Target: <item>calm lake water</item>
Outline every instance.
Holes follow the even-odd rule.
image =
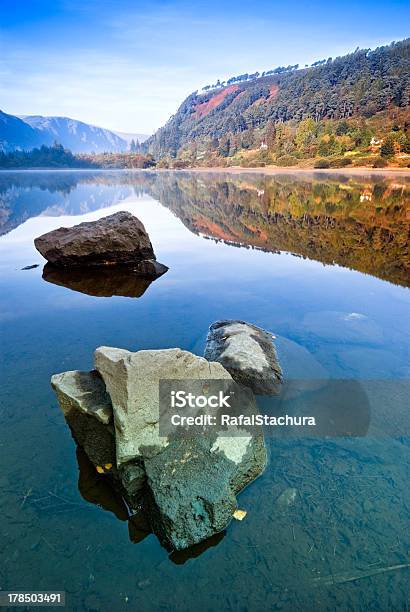
[[[282,176],[131,172],[65,172],[0,172],[0,237],[1,447],[0,464],[1,544],[0,587],[4,590],[66,590],[68,610],[287,610],[409,610],[410,593],[410,460],[409,397],[405,389],[410,377],[409,181],[406,177]],[[287,378],[351,379],[362,385],[369,397],[370,413],[360,437],[268,438],[269,466],[261,477],[238,496],[239,507],[248,511],[245,521],[232,523],[224,534],[185,554],[169,554],[152,534],[146,534],[128,518],[126,510],[104,485],[74,443],[49,384],[51,374],[72,369],[91,369],[93,350],[103,344],[131,349],[180,347],[201,355],[210,323],[221,318],[246,319],[275,333],[280,357]],[[149,232],[158,260],[170,267],[168,272],[149,286],[129,287],[126,279],[97,279],[43,274],[44,261],[34,247],[33,238],[52,229],[94,219],[125,209],[139,217]]]

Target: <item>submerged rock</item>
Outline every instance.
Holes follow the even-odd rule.
[[[139,219],[130,213],[122,211],[92,222],[85,222],[70,228],[63,227],[49,232],[35,239],[34,244],[38,251],[52,264],[60,267],[83,266],[96,266],[118,264],[127,265],[134,264],[138,265],[145,260],[150,260],[151,263],[142,266],[141,272],[146,274],[148,270],[156,267],[153,263],[156,259],[151,242],[143,224]]]
[[[138,298],[143,295],[154,280],[169,269],[156,261],[148,260],[142,262],[137,266],[108,266],[88,268],[59,268],[51,264],[45,264],[43,271],[43,279],[50,283],[68,288],[94,297],[107,297],[118,296]]]
[[[206,360],[181,349],[143,350],[134,353],[123,349],[107,347],[100,347],[95,351],[94,362],[104,381],[113,405],[118,465],[137,458],[155,456],[168,444],[167,438],[159,437],[159,380],[180,379],[230,379],[229,373],[218,363],[210,363]]]
[[[284,509],[294,504],[296,500],[298,492],[296,488],[291,488],[289,487],[282,492],[276,500],[276,504],[280,509]]]
[[[210,326],[204,354],[205,358],[211,361],[218,361],[225,367],[235,381],[248,387],[258,394],[277,394],[282,377],[282,373],[273,342],[273,335],[266,331],[256,326],[241,320],[221,320],[214,323]]]

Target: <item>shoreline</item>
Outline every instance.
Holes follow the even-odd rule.
[[[260,167],[244,167],[236,166],[224,167],[216,166],[212,167],[200,166],[202,167],[182,168],[109,168],[78,168],[74,167],[70,168],[65,167],[59,168],[54,167],[16,168],[0,168],[0,173],[27,172],[125,172],[153,172],[164,173],[168,172],[183,173],[221,173],[237,175],[244,174],[282,175],[287,174],[292,175],[296,174],[307,175],[314,175],[318,174],[327,175],[335,175],[368,176],[374,175],[385,176],[410,176],[410,168],[391,167],[389,168],[355,167],[351,168],[334,168],[322,169],[310,167],[299,167],[295,166],[289,167],[272,166]]]
[[[245,173],[252,174],[263,174],[267,175],[284,174],[321,174],[344,175],[350,175],[354,176],[361,175],[371,175],[392,176],[397,175],[404,176],[408,175],[410,178],[410,168],[372,168],[368,167],[340,168],[319,169],[313,168],[289,167],[270,166],[262,167],[255,167],[243,168],[239,166],[232,166],[227,168],[217,167],[198,167],[180,170],[184,172],[194,172],[203,173],[207,172],[218,173],[241,174]]]

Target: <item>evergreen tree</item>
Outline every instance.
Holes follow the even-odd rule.
[[[385,140],[380,149],[380,155],[387,158],[392,157],[395,155],[395,143],[394,139],[390,136],[388,136]]]

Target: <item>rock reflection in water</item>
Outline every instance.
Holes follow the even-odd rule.
[[[114,514],[117,519],[128,523],[128,529],[130,541],[134,543],[139,543],[152,532],[150,528],[149,523],[142,511],[131,515],[126,504],[120,494],[109,483],[106,479],[97,473],[93,464],[91,463],[83,449],[77,444],[76,454],[79,472],[78,485],[79,491],[82,497],[88,502],[98,506],[103,509]]]
[[[182,565],[191,559],[197,558],[207,550],[218,545],[224,538],[227,532],[223,531],[216,534],[204,541],[190,547],[188,549],[177,551],[172,552],[169,557],[171,561],[178,565]]]
[[[126,504],[119,494],[110,486],[106,479],[100,476],[82,448],[77,445],[76,452],[76,456],[79,470],[78,485],[79,491],[81,495],[86,501],[96,505],[103,509],[112,513],[121,521],[128,521],[129,517],[129,513]]]
[[[98,267],[77,269],[71,269],[57,268],[49,264],[45,264],[43,271],[43,279],[50,283],[57,285],[92,296],[99,297],[108,297],[117,296],[139,298],[144,294],[150,285],[155,279],[142,276],[135,271],[132,267],[112,266],[97,268]]]

